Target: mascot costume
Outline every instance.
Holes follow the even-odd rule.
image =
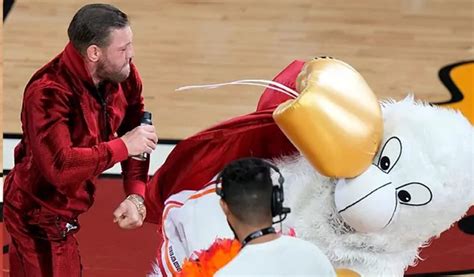
[[[285,178],[284,189],[285,205],[292,209],[280,230],[314,243],[325,253],[340,274],[390,276],[403,276],[405,269],[417,262],[419,250],[462,217],[474,202],[474,128],[460,112],[418,102],[410,96],[401,101],[387,101],[379,102],[361,75],[346,63],[327,57],[320,57],[307,62],[295,61],[270,82],[261,97],[255,112],[226,121],[203,131],[179,143],[150,181],[147,190],[146,203],[148,211],[148,221],[158,224],[160,240],[154,276],[194,276],[211,275],[235,255],[239,248],[232,240],[233,235],[218,204],[219,197],[215,193],[215,177],[226,164],[235,159],[252,156],[267,159],[277,165]],[[243,80],[231,84],[262,84],[262,80]]]

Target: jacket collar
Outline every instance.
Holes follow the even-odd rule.
[[[62,60],[66,67],[79,79],[87,85],[94,86],[92,78],[89,72],[86,68],[83,58],[80,54],[74,47],[70,41],[66,46],[63,52],[63,56]]]

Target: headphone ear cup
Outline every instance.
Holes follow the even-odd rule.
[[[275,217],[283,214],[283,200],[284,202],[283,188],[284,178],[279,169],[274,165],[268,162],[262,160],[268,167],[272,169],[279,175],[278,178],[278,185],[273,185],[272,190],[272,204],[271,209],[272,213],[272,217]]]
[[[273,186],[272,191],[272,213],[272,217],[274,217],[282,214],[282,206],[283,202],[282,197],[281,190],[280,186]]]

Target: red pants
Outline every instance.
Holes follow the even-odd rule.
[[[6,205],[4,207],[4,219],[5,225],[11,237],[11,241],[9,253],[10,269],[10,277],[78,277],[82,275],[82,269],[77,240],[73,234],[66,235],[64,238],[51,239],[34,237],[35,232],[43,230],[44,224],[34,225],[24,222],[24,217]],[[51,229],[47,225],[45,229]]]

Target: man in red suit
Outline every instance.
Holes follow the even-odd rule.
[[[68,28],[69,42],[61,53],[35,73],[27,85],[24,94],[21,116],[23,138],[15,150],[15,166],[5,179],[5,204],[4,213],[6,226],[12,238],[10,250],[10,276],[65,276],[72,277],[81,275],[81,265],[77,242],[73,234],[79,230],[78,216],[90,208],[94,200],[95,178],[116,163],[121,162],[124,176],[124,187],[127,197],[114,212],[115,220],[121,228],[134,228],[142,225],[145,215],[143,199],[147,177],[149,162],[131,159],[134,155],[152,152],[156,148],[157,137],[153,126],[139,126],[144,110],[141,79],[132,61],[133,54],[132,33],[126,14],[111,5],[91,4],[83,7],[76,13]]]

